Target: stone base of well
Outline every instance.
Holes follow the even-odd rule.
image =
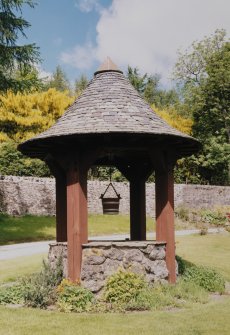
[[[166,242],[146,241],[92,241],[82,246],[83,250],[82,259],[81,282],[83,286],[89,289],[93,292],[98,293],[104,286],[107,278],[119,269],[125,269],[143,275],[147,281],[152,283],[157,282],[165,282],[168,277],[168,272],[165,259],[165,250]],[[48,258],[53,267],[61,255],[63,258],[64,276],[68,278],[67,267],[67,243],[59,243],[50,244],[50,248]]]

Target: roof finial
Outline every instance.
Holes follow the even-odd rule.
[[[113,71],[116,72],[123,73],[122,71],[118,69],[118,68],[111,59],[111,58],[107,56],[106,60],[102,63],[98,69],[94,74],[95,75],[101,72]]]

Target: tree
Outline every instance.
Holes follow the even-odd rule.
[[[192,119],[183,117],[177,113],[177,111],[173,108],[167,108],[161,109],[157,108],[153,105],[152,107],[154,111],[155,112],[170,125],[180,131],[189,135],[191,135],[192,131],[192,127],[193,123]]]
[[[200,157],[202,171],[205,176],[208,176],[208,180],[213,180],[212,172],[221,183],[230,183],[230,43],[226,42],[221,48],[220,50],[212,55],[209,60],[206,67],[207,79],[200,84],[200,94],[202,97],[203,103],[194,112],[194,122],[193,131],[194,135],[200,139],[204,145],[204,148],[202,153],[203,159]]]
[[[128,65],[127,77],[132,85],[149,104],[153,104],[158,107],[168,107],[173,105],[179,101],[178,95],[176,90],[172,89],[168,91],[164,90],[160,88],[160,74],[148,75],[146,72],[144,75],[140,75],[138,68],[133,68]]]
[[[18,45],[17,41],[20,35],[26,37],[24,30],[31,25],[21,16],[22,11],[22,7],[25,3],[31,7],[35,7],[32,0],[0,0],[0,91],[5,91],[9,89],[16,91],[19,90],[23,90],[23,87],[29,87],[31,78],[24,78],[23,83],[22,83],[21,79],[14,75],[17,73],[22,73],[26,70],[27,74],[39,60],[39,51],[35,44]]]
[[[178,82],[183,85],[190,84],[195,85],[199,85],[203,79],[207,77],[207,65],[212,55],[219,51],[225,43],[226,37],[226,30],[216,30],[214,34],[209,37],[205,37],[202,41],[196,41],[192,43],[191,47],[183,52],[182,51],[178,52],[178,59],[175,65],[173,73],[173,78]]]
[[[139,69],[136,67],[137,68],[133,68],[129,66],[128,65],[127,76],[127,77],[130,82],[133,86],[141,95],[144,94],[145,88],[146,88],[147,80],[147,74],[144,74],[142,77],[139,73]]]
[[[52,176],[49,169],[44,162],[38,159],[32,159],[25,156],[20,153],[17,149],[17,144],[12,141],[7,141],[9,142],[0,143],[0,174],[3,175],[31,176],[46,177]]]
[[[229,184],[230,180],[230,79],[230,43],[225,41],[225,32],[218,30],[210,37],[206,38],[202,41],[193,43],[190,53],[187,52],[179,57],[174,73],[175,77],[182,88],[182,92],[183,102],[180,107],[182,111],[193,118],[193,135],[200,140],[203,145],[202,151],[198,154],[186,160],[186,166],[196,173],[202,183],[208,183]]]
[[[50,89],[44,92],[23,93],[19,92],[15,94],[11,90],[4,94],[0,94],[0,130],[0,174],[6,174],[21,175],[32,176],[32,175],[44,177],[45,176],[50,176],[49,170],[45,163],[37,159],[31,159],[22,155],[17,149],[17,144],[22,141],[26,140],[47,129],[63,114],[65,110],[74,100],[74,98],[69,96],[68,92],[59,92],[55,89]]]
[[[55,70],[50,81],[48,82],[47,87],[48,88],[54,88],[59,91],[63,92],[64,91],[69,91],[70,89],[70,84],[65,73],[59,65],[58,65]]]
[[[0,141],[5,142],[3,141],[12,140],[18,142],[28,139],[47,129],[63,114],[65,110],[74,100],[74,98],[69,96],[67,92],[59,92],[55,89],[50,89],[44,92],[24,93],[19,92],[16,94],[10,91],[5,94],[0,95],[0,116],[1,114],[0,123]]]
[[[75,92],[77,96],[79,96],[87,86],[88,84],[88,80],[86,76],[85,75],[81,75],[80,78],[75,80]]]
[[[226,42],[219,51],[213,54],[210,58],[206,67],[207,78],[200,86],[200,94],[203,99],[203,103],[194,113],[194,134],[198,136],[202,139],[215,135],[218,136],[222,134],[229,144],[230,142],[230,43]]]

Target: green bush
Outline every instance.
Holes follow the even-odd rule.
[[[7,285],[0,287],[0,304],[22,304],[24,300],[23,299],[23,287],[19,284],[15,284],[17,285]]]
[[[175,215],[183,221],[189,221],[189,209],[184,207],[179,207],[175,209]]]
[[[173,300],[173,305],[178,307],[184,304],[191,303],[189,302],[196,303],[205,303],[208,301],[209,297],[207,291],[202,287],[193,282],[188,282],[183,279],[180,279],[176,285],[164,285],[162,290],[165,296],[170,296]]]
[[[181,257],[177,255],[176,254],[176,259],[178,266],[178,271],[179,275],[183,275],[186,269],[192,266],[194,266],[194,264],[186,260],[185,260]]]
[[[223,277],[218,273],[214,270],[207,267],[201,266],[194,266],[196,265],[189,267],[184,271],[183,275],[183,279],[188,282],[192,282],[210,292],[216,292],[223,293],[225,289],[225,281]]]
[[[198,266],[190,262],[185,260],[179,256],[175,256],[178,264],[178,271],[179,275],[181,275],[184,281],[194,283],[199,286],[204,288],[206,290],[212,292],[216,292],[223,293],[225,289],[225,281],[222,275],[215,271],[215,270],[208,267],[202,266]]]
[[[145,286],[146,288],[146,283],[142,276],[128,271],[119,270],[118,272],[114,274],[107,280],[104,291],[104,298],[106,302],[113,303],[127,303],[136,297]]]
[[[17,144],[12,141],[9,141],[4,143],[0,143],[0,174],[5,175],[29,176],[47,177],[51,176],[49,169],[46,164],[42,161],[38,159],[32,159],[25,156],[17,150]]]
[[[25,305],[32,307],[45,308],[49,305],[54,304],[57,298],[56,288],[60,283],[63,277],[62,259],[60,257],[55,268],[51,268],[50,264],[43,261],[43,268],[41,272],[25,278],[21,281],[24,287],[23,292],[23,297]]]
[[[158,310],[164,307],[168,306],[172,306],[174,305],[174,301],[172,297],[164,292],[164,286],[159,284],[159,285],[152,286],[148,286],[140,291],[138,295],[137,295],[127,303],[124,307],[125,310],[149,310],[151,309]]]
[[[57,304],[60,310],[66,312],[82,312],[89,311],[92,306],[92,303],[94,299],[94,296],[92,292],[76,283],[72,283],[68,280],[64,279],[57,289],[58,295]]]
[[[201,221],[204,223],[212,225],[217,225],[221,226],[226,224],[227,219],[226,218],[226,214],[222,212],[219,210],[212,210],[205,209],[207,210],[202,210],[200,214],[201,218]]]
[[[181,280],[175,285],[167,285],[157,284],[153,286],[148,286],[140,290],[139,294],[137,295],[127,303],[123,307],[124,310],[160,310],[166,308],[182,307],[187,305],[191,303],[206,303],[208,300],[208,294],[205,290],[194,283],[186,282]]]

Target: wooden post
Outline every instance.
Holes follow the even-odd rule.
[[[87,169],[78,162],[75,167],[72,163],[68,170],[67,175],[67,230],[68,252],[68,278],[72,281],[80,280],[81,272],[82,250],[82,244],[87,243],[88,241],[87,213]]]
[[[145,180],[137,179],[138,180],[133,179],[131,180],[130,181],[130,234],[131,240],[146,240],[146,205],[145,184]]]
[[[155,177],[155,182],[156,214],[156,237],[157,241],[166,241],[166,262],[169,273],[169,283],[176,283],[176,274],[175,251],[175,241],[174,218],[174,188],[173,171],[173,167],[169,164],[164,171],[156,170]]]
[[[66,176],[64,175],[59,175],[57,176],[56,177],[56,241],[59,242],[66,242],[67,240],[67,195]]]
[[[61,168],[60,162],[56,158],[49,154],[49,155],[46,156],[45,160],[51,172],[55,177],[56,181],[55,186],[56,184],[56,241],[59,242],[66,242],[67,240],[67,196],[66,173],[62,166]]]

